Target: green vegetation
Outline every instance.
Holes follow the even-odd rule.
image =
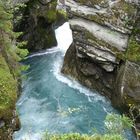
[[[124,131],[124,130],[132,127],[133,125],[132,121],[127,117],[123,115],[124,116],[122,116],[115,114],[108,114],[105,121],[106,132],[107,133],[103,135],[101,134],[96,133],[90,136],[91,135],[82,134],[84,135],[82,135],[78,133],[61,134],[56,134],[52,135],[47,133],[46,132],[43,138],[43,140],[125,140]]]
[[[13,115],[13,113],[12,112],[15,107],[15,103],[17,98],[18,84],[18,77],[20,72],[20,68],[17,62],[18,61],[26,56],[28,52],[26,49],[19,48],[25,44],[24,42],[18,43],[20,42],[16,42],[16,37],[17,37],[22,33],[17,33],[13,32],[13,27],[12,23],[13,17],[13,13],[14,9],[10,0],[4,1],[5,0],[1,0],[0,3],[0,118],[7,119]]]
[[[131,61],[136,62],[140,61],[140,43],[139,45],[138,41],[135,40],[135,37],[131,37],[131,38],[128,43],[128,47],[126,53],[118,52],[117,54],[117,58],[124,60],[124,61],[127,60]]]
[[[17,10],[17,7],[13,8],[11,3],[9,2],[11,1],[0,1],[0,33],[1,31],[0,40],[0,45],[2,46],[0,46],[3,50],[7,51],[7,55],[9,53],[13,56],[16,61],[20,60],[20,57],[23,58],[28,54],[28,51],[25,49],[21,49],[21,45],[22,46],[27,44],[24,42],[15,42],[17,37],[18,37],[23,33],[17,33],[13,32],[13,27],[12,23],[13,19],[13,13],[16,8]],[[16,54],[17,52],[17,56]]]
[[[139,139],[140,135],[140,131],[136,128],[136,124],[140,115],[140,104],[132,103],[130,103],[128,104],[129,108],[129,114],[131,118],[134,123],[133,127],[135,131],[137,139]]]
[[[132,31],[132,33],[129,40],[128,44],[128,48],[126,52],[126,59],[131,60],[129,61],[139,62],[140,60],[140,43],[139,39],[140,31],[139,20],[140,20],[138,16],[135,22],[134,27]]]
[[[103,135],[103,136],[98,134],[91,136],[85,135],[81,135],[78,133],[71,133],[69,134],[57,135],[47,136],[49,135],[44,136],[47,137],[43,140],[123,140],[123,138],[119,135]]]
[[[57,16],[61,16],[60,15],[64,18],[67,19],[67,14],[65,10],[61,9],[57,10]]]
[[[53,8],[52,10],[47,11],[46,18],[47,18],[49,23],[51,23],[55,21],[56,19],[56,12]]]
[[[13,12],[9,9],[6,9],[6,6],[8,6],[6,2],[2,1],[0,1],[0,22],[1,20],[0,25],[0,30],[10,34],[11,32],[12,34],[12,27],[11,20],[13,17],[12,13],[10,12]]]
[[[49,8],[50,9],[46,10],[45,15],[46,19],[47,17],[48,23],[52,23],[56,21],[57,15],[56,9],[57,3],[58,2],[54,1],[50,3],[49,4]]]
[[[14,107],[17,97],[17,82],[13,77],[13,76],[10,72],[10,70],[5,60],[1,54],[0,55],[0,118],[4,117],[8,118],[11,114],[10,110]]]
[[[130,60],[131,61],[140,61],[140,45],[134,38],[133,36],[129,41],[128,49],[127,50],[126,55],[126,59]]]

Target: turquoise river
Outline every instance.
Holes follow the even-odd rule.
[[[92,134],[95,130],[103,133],[105,128],[104,127],[104,121],[107,114],[112,112],[117,113],[119,112],[113,108],[108,100],[96,92],[91,91],[87,88],[81,85],[76,81],[70,78],[63,75],[60,71],[62,66],[65,53],[72,41],[72,34],[68,23],[62,24],[62,26],[55,30],[55,32],[58,43],[57,47],[54,47],[45,51],[30,55],[23,63],[31,66],[29,69],[23,73],[24,78],[22,84],[22,93],[17,103],[17,110],[21,123],[21,129],[14,133],[13,140],[40,140],[44,132],[47,131],[51,133],[62,133],[75,132]],[[127,137],[131,140],[135,140],[131,133],[129,132]]]

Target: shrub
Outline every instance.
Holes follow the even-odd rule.
[[[82,135],[78,133],[61,134],[50,134],[47,132],[44,134],[43,139],[44,140],[125,140],[124,134],[124,130],[128,128],[131,128],[133,124],[131,120],[127,117],[123,115],[121,116],[117,114],[108,114],[105,120],[106,134],[102,135],[103,134],[97,134],[99,133],[91,135],[82,134]]]

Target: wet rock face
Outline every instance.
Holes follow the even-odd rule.
[[[93,62],[90,58],[86,56],[82,57],[82,58],[77,55],[76,49],[74,44],[72,44],[69,49],[68,49],[65,57],[63,66],[62,71],[65,74],[75,78],[75,79],[79,81],[84,85],[92,89],[96,89],[98,91],[102,94],[109,98],[111,98],[111,93],[113,89],[114,76],[113,74],[115,73],[109,73],[105,71],[106,70],[100,68],[100,65],[96,64],[98,63],[93,63]],[[104,94],[105,93],[107,94]]]
[[[111,99],[112,103],[117,107],[128,112],[131,108],[131,106],[135,106],[134,116],[139,115],[140,95],[140,21],[140,10],[139,8],[140,4],[138,0],[73,0],[66,0],[65,3],[67,9],[69,20],[73,35],[73,43],[69,48],[66,53],[62,70],[63,73],[69,75],[79,81],[86,86],[92,89],[97,91],[107,97]],[[136,126],[139,126],[140,122],[139,116],[135,120]]]
[[[52,1],[46,0],[31,0],[26,3],[27,6],[24,8],[20,9],[16,16],[20,14],[22,15],[22,20],[16,23],[15,24],[15,30],[17,31],[21,31],[24,33],[22,37],[19,39],[26,41],[28,41],[27,46],[28,50],[31,51],[37,51],[48,48],[54,46],[58,45],[57,44],[54,31],[53,24],[55,22],[56,18],[56,9],[57,1],[55,0],[50,0]]]
[[[131,65],[133,65],[131,62],[138,64],[140,56],[139,31],[139,11],[138,7],[139,1],[135,0],[88,0],[90,1],[82,0],[66,0],[65,4],[68,12],[69,20],[70,25],[73,32],[73,43],[68,50],[65,57],[64,64],[62,70],[63,73],[70,75],[92,89],[95,89],[101,93],[115,101],[116,100],[117,106],[126,104],[125,100],[124,102],[125,95],[121,93],[120,83],[125,82],[124,91],[126,92],[126,96],[132,97],[134,101],[139,95],[140,87],[134,87],[132,91],[131,86],[132,85],[126,81],[130,81],[129,76],[126,78],[123,73],[126,73],[126,75],[132,74],[134,72],[138,74],[138,68],[132,69]],[[124,79],[123,80],[118,78],[120,74]],[[128,71],[125,71],[126,68],[122,70],[122,67],[127,67]],[[125,62],[127,58],[130,61]],[[120,101],[117,105],[117,100]],[[134,85],[137,84],[136,80]],[[131,92],[135,92],[135,95]]]

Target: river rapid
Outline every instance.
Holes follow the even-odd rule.
[[[67,22],[62,25],[62,26],[55,30],[55,32],[58,43],[57,47],[54,47],[45,51],[30,55],[22,64],[30,65],[30,68],[26,71],[22,73],[24,77],[22,83],[22,93],[20,98],[17,103],[17,110],[21,123],[21,129],[14,133],[13,140],[41,140],[43,133],[47,131],[50,133],[64,133],[75,132],[91,134],[96,130],[103,134],[104,130],[104,121],[107,114],[113,112],[118,113],[111,105],[110,101],[109,101],[95,91],[95,92],[91,91],[87,88],[83,86],[73,79],[69,78],[60,73],[65,53],[68,48],[72,42],[72,33]],[[131,135],[132,133],[127,134],[131,140]]]

